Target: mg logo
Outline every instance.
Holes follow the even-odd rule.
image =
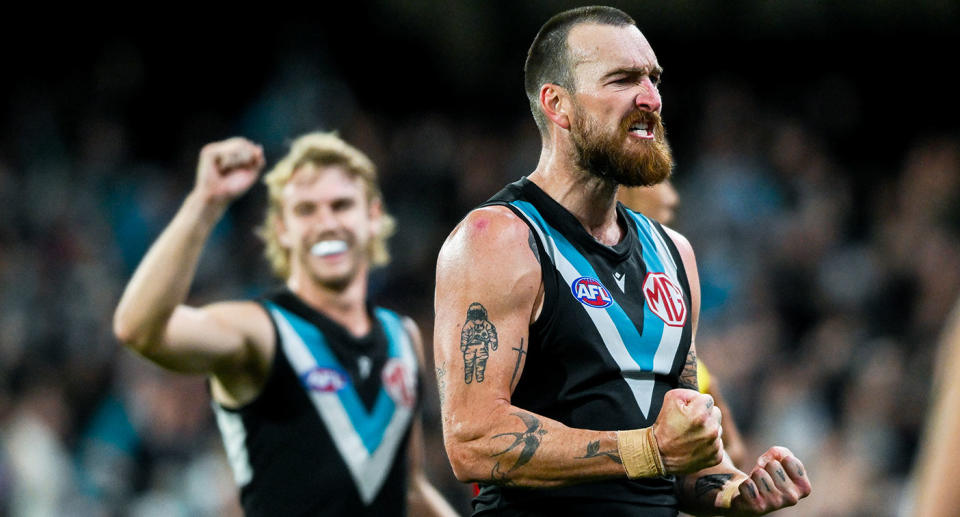
[[[612,299],[608,291],[597,279],[590,277],[580,277],[572,283],[571,287],[573,294],[580,302],[589,307],[599,308],[603,308],[612,304]]]
[[[687,312],[682,291],[669,279],[665,273],[648,273],[644,279],[643,288],[644,297],[650,310],[668,325],[675,327],[681,327],[685,324]]]
[[[405,367],[401,360],[395,358],[389,360],[382,370],[382,381],[385,389],[390,397],[398,404],[404,407],[411,408],[416,404],[416,387],[417,381],[412,371]]]

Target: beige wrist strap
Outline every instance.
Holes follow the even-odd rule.
[[[718,508],[730,508],[733,498],[739,495],[739,486],[749,478],[741,473],[738,478],[732,479],[726,482],[718,493],[715,499],[715,506]]]
[[[652,427],[617,432],[617,438],[620,457],[629,479],[660,477],[666,475],[656,439]]]

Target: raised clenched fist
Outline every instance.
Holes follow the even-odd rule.
[[[686,474],[719,464],[723,457],[721,418],[720,411],[715,405],[712,397],[690,389],[673,389],[665,394],[662,408],[653,427],[664,468],[667,474]]]
[[[262,147],[242,137],[235,137],[223,141],[207,144],[200,152],[195,189],[211,202],[227,204],[247,191],[254,183],[264,165],[264,157]]]

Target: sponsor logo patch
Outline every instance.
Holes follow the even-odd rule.
[[[311,390],[325,393],[338,392],[349,384],[349,378],[345,373],[337,369],[320,367],[316,367],[300,375],[301,380],[306,387]]]
[[[416,379],[411,371],[404,364],[401,360],[395,358],[389,360],[384,367],[382,371],[382,382],[387,393],[397,404],[407,408],[411,408],[415,405],[416,399]]]
[[[687,313],[683,293],[670,279],[665,273],[658,272],[647,274],[644,280],[643,291],[649,309],[669,326],[680,327],[685,324]]]
[[[612,304],[612,298],[607,289],[597,279],[590,277],[580,277],[574,281],[571,285],[572,292],[576,299],[588,307],[599,308],[607,307]]]

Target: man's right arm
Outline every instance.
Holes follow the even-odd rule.
[[[529,245],[530,229],[505,207],[487,207],[472,212],[453,232],[441,250],[438,262],[435,308],[436,314],[434,347],[440,390],[444,443],[455,474],[459,480],[534,487],[558,486],[602,479],[620,478],[638,464],[636,439],[624,445],[623,437],[638,437],[637,430],[622,432],[576,429],[511,404],[511,396],[525,364],[524,349],[529,347],[529,326],[535,318],[542,297],[540,263]],[[652,433],[660,440],[659,457],[666,474],[690,472],[719,463],[721,456],[719,414],[710,397],[691,390],[669,391]]]
[[[123,344],[157,364],[177,372],[217,374],[239,365],[250,364],[250,359],[262,355],[254,348],[270,342],[270,327],[267,315],[252,302],[232,302],[215,304],[202,308],[193,308],[184,305],[204,244],[230,202],[246,192],[255,182],[264,163],[262,149],[245,139],[234,138],[205,146],[200,155],[196,184],[171,222],[144,257],[124,291],[114,316],[114,333]]]

